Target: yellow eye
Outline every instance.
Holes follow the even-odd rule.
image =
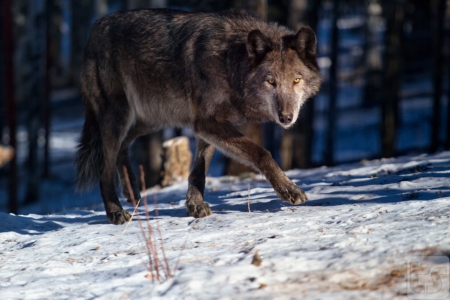
[[[274,79],[268,79],[267,82],[272,85],[276,82],[275,81]]]
[[[300,82],[300,78],[295,78],[294,81],[295,85],[296,84]]]

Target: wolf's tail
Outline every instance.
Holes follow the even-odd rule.
[[[77,148],[75,161],[76,165],[76,179],[77,185],[76,187],[77,191],[81,191],[91,189],[94,184],[97,183],[100,177],[100,169],[103,158],[101,137],[99,125],[93,112],[88,109],[86,111],[86,118]]]

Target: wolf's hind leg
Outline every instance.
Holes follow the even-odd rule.
[[[101,171],[100,184],[100,189],[108,220],[112,223],[118,225],[122,224],[129,220],[131,216],[127,211],[123,210],[118,198],[115,181],[116,162],[118,150],[118,146],[113,142],[109,142],[113,139],[112,137],[104,136],[104,141],[108,141],[103,143],[103,150],[104,156],[103,167]]]
[[[197,137],[197,146],[193,168],[189,176],[189,185],[186,197],[186,203],[187,215],[199,218],[207,216],[212,214],[209,204],[204,201],[204,197],[205,177],[213,154],[215,149],[214,147],[207,143],[201,138]]]
[[[122,208],[117,194],[116,183],[116,169],[119,151],[126,134],[127,128],[127,118],[123,117],[123,113],[115,110],[115,109],[111,107],[104,115],[101,126],[102,144],[103,160],[100,175],[100,189],[108,220],[112,223],[118,225],[124,223],[131,219],[131,214]]]

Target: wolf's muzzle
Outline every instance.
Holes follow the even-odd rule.
[[[292,113],[284,114],[280,112],[278,118],[279,116],[279,120],[282,124],[287,125],[291,123],[293,119],[293,115]]]

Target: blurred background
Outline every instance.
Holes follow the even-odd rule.
[[[245,124],[240,130],[270,151],[283,169],[328,166],[377,158],[386,158],[413,153],[430,153],[450,148],[450,75],[450,1],[444,0],[230,0],[223,1],[209,0],[0,0],[0,211],[18,213],[47,213],[64,210],[77,206],[102,205],[98,188],[84,194],[74,193],[74,156],[77,140],[83,124],[84,111],[79,88],[79,77],[82,55],[91,27],[95,20],[114,11],[134,9],[165,7],[190,11],[215,11],[233,8],[244,8],[267,20],[298,30],[301,26],[308,25],[316,31],[318,39],[318,60],[323,78],[323,85],[319,94],[305,105],[294,128],[285,131],[273,124]],[[146,171],[148,187],[158,184],[160,180],[162,142],[175,136],[184,135],[190,138],[192,152],[196,146],[190,128],[168,128],[163,131],[137,139],[130,148],[134,165],[142,164]],[[250,171],[245,167],[216,153],[208,174],[214,176],[228,174],[237,175]],[[15,156],[7,155],[9,149],[15,150]]]

